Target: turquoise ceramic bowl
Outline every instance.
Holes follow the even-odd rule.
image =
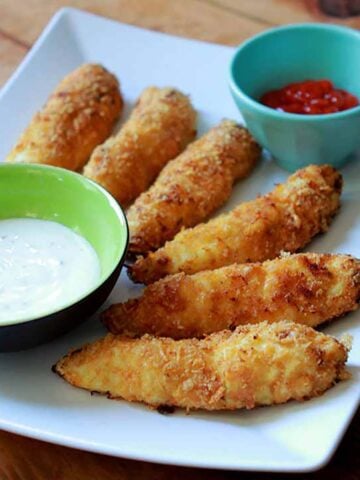
[[[232,59],[230,67],[230,88],[234,99],[245,120],[247,127],[260,144],[269,150],[275,159],[284,168],[292,172],[309,164],[327,163],[340,168],[360,146],[360,106],[342,112],[322,115],[303,115],[280,112],[260,104],[258,100],[263,93],[283,86],[289,83],[309,79],[331,79],[336,87],[344,89],[360,98],[360,33],[349,28],[314,23],[293,25],[272,29],[250,39],[238,47]]]

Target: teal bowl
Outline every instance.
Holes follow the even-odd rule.
[[[280,88],[290,83],[311,79],[330,79],[337,88],[344,89],[360,98],[360,33],[349,28],[330,25],[312,23],[291,25],[269,30],[248,40],[237,48],[230,65],[230,90],[249,130],[261,145],[268,149],[280,166],[291,172],[310,164],[319,164],[326,163],[338,168],[344,165],[355,151],[360,147],[360,106],[337,113],[314,115],[305,115],[281,112],[262,105],[258,100],[262,94],[270,90]]]

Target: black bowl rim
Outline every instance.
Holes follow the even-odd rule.
[[[8,326],[0,330],[0,353],[7,353],[23,351],[33,348],[52,341],[76,328],[83,323],[92,315],[99,310],[112,291],[120,274],[125,259],[126,251],[116,268],[108,278],[86,297],[62,310],[39,318],[33,321],[14,324]]]
[[[97,283],[92,289],[73,302],[46,314],[31,318],[26,320],[16,321],[7,324],[1,323],[0,326],[0,330],[7,328],[16,327],[33,322],[49,319],[54,315],[67,312],[79,304],[85,302],[106,283],[113,274],[124,262],[128,251],[130,236],[128,221],[123,208],[116,200],[110,192],[96,182],[76,172],[60,167],[49,165],[32,164],[30,163],[8,164],[4,163],[0,165],[0,169],[6,167],[10,166],[21,169],[22,166],[31,167],[38,169],[59,170],[67,173],[65,174],[73,175],[91,184],[109,199],[111,206],[120,211],[125,227],[125,243],[124,248],[117,262],[101,283]]]

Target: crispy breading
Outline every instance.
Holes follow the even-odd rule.
[[[96,148],[84,170],[84,175],[99,183],[109,191],[123,206],[127,206],[141,193],[147,189],[167,162],[178,155],[196,135],[196,114],[187,96],[173,88],[164,88],[148,87],[141,95],[130,117],[118,134],[110,138],[102,145]]]
[[[342,187],[342,176],[333,167],[325,165],[319,166],[312,165],[298,171],[289,177],[285,183],[276,186],[273,191],[252,201],[241,204],[231,211],[215,218],[206,223],[179,232],[174,239],[158,250],[138,259],[129,269],[129,274],[134,281],[149,284],[167,275],[182,271],[190,274],[236,263],[255,262],[275,258],[282,251],[295,252],[306,245],[316,234],[326,231],[340,204],[340,195]]]
[[[142,402],[155,407],[163,405],[181,407],[188,409],[228,410],[283,403],[293,399],[302,400],[318,396],[338,381],[347,377],[345,367],[347,348],[335,339],[306,326],[284,321],[270,325],[266,323],[238,327],[234,332],[226,331],[215,333],[202,340],[195,339],[177,340],[146,335],[139,339],[109,334],[104,338],[71,353],[55,364],[54,370],[72,385],[105,394],[110,397]]]
[[[79,170],[87,161],[95,147],[103,142],[110,134],[122,110],[123,102],[117,78],[100,65],[92,64],[84,64],[63,79],[52,94],[43,108],[35,115],[15,146],[6,159],[9,162],[22,162],[54,165],[72,170]]]
[[[183,227],[191,227],[204,220],[230,197],[233,184],[237,179],[246,177],[255,165],[261,154],[261,149],[246,129],[229,120],[224,120],[197,141],[189,145],[185,151],[166,165],[150,189],[139,196],[130,208],[127,213],[131,237],[129,247],[129,251],[133,253],[144,253],[161,247],[167,240],[171,240]]]
[[[166,277],[146,287],[141,297],[113,305],[103,313],[102,320],[113,334],[125,333],[129,335],[139,336],[147,333],[159,336],[168,336],[176,339],[196,337],[225,329],[232,329],[241,324],[258,323],[265,320],[271,323],[280,321],[284,319],[314,327],[324,322],[356,309],[360,300],[360,261],[348,255],[307,253],[290,255],[261,263],[235,264],[213,270],[200,272],[192,275],[181,273]]]

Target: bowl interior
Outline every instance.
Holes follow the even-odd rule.
[[[264,93],[269,90],[281,87],[289,83],[309,79],[316,79],[327,78],[333,81],[335,86],[347,90],[360,98],[360,83],[357,78],[360,67],[360,35],[357,31],[342,27],[313,24],[301,24],[270,30],[246,42],[239,49],[232,64],[232,76],[238,87],[246,94],[256,100]]]
[[[36,165],[14,164],[2,164],[0,168],[0,219],[15,218],[36,218],[55,221],[68,227],[88,240],[97,253],[100,262],[101,274],[98,284],[102,283],[113,271],[121,259],[127,246],[128,237],[126,219],[121,209],[113,198],[99,186],[78,174],[60,168]]]

